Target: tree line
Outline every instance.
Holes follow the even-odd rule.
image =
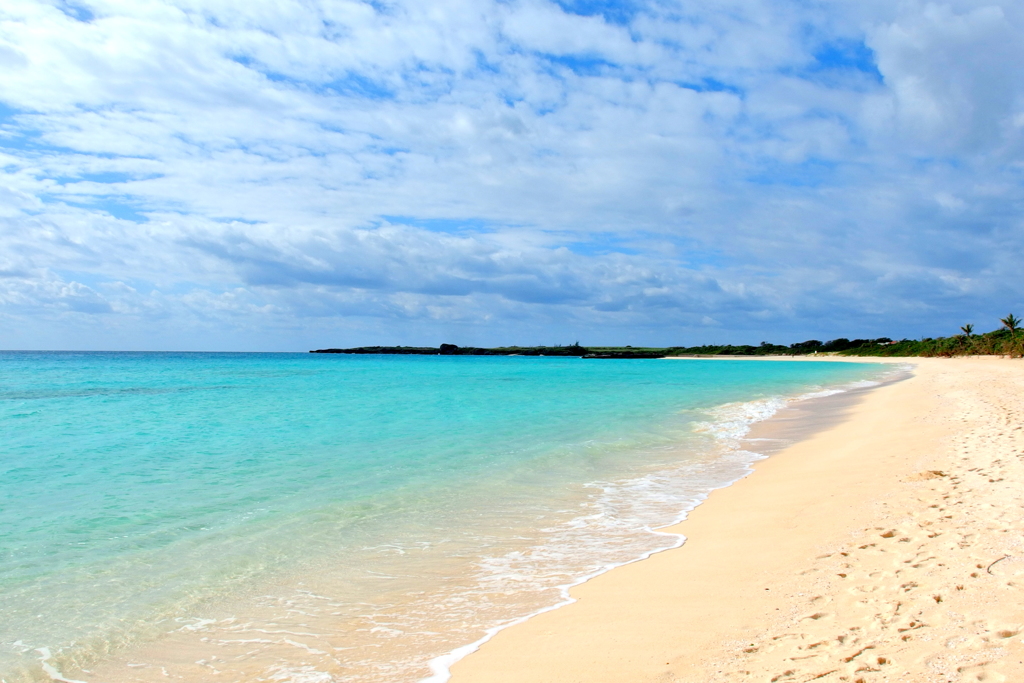
[[[517,346],[485,348],[443,344],[439,347],[373,346],[342,349],[319,349],[311,353],[352,354],[450,355],[554,356],[605,359],[656,358],[671,356],[802,356],[824,354],[884,357],[994,355],[1024,357],[1024,334],[1018,334],[1023,321],[1012,314],[1000,319],[1003,327],[986,333],[976,334],[972,323],[960,326],[960,334],[948,337],[894,340],[890,338],[856,339],[839,338],[827,341],[811,340],[785,345],[762,342],[758,345],[715,345],[659,347],[641,347],[623,346],[615,347],[581,346],[579,342],[569,345],[523,347]]]

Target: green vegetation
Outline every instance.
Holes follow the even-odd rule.
[[[1011,314],[1004,318],[1000,319],[1004,327],[1010,331],[1011,336],[1015,336],[1016,330],[1020,325],[1021,320],[1012,314]]]
[[[520,347],[516,346],[488,348],[472,347],[461,347],[451,344],[443,344],[439,347],[410,347],[402,346],[394,347],[376,346],[360,347],[344,349],[323,349],[310,352],[313,353],[353,354],[416,355],[449,355],[453,356],[472,355],[489,355],[512,356],[510,355],[581,357],[590,354],[591,350],[581,346],[577,343],[570,346],[554,346]]]
[[[545,356],[576,357],[594,359],[659,358],[671,356],[783,356],[830,355],[892,357],[930,356],[1001,355],[1013,357],[1024,357],[1024,335],[1016,334],[1024,321],[1011,314],[999,320],[1004,327],[988,333],[975,334],[973,323],[960,327],[962,334],[949,337],[894,341],[890,338],[854,339],[839,338],[829,341],[810,340],[785,346],[763,342],[759,345],[707,345],[692,347],[583,347],[579,342],[566,346],[506,347],[484,348],[443,344],[439,347],[388,347],[376,346],[345,349],[321,349],[311,353],[373,354]]]
[[[667,355],[788,355],[829,354],[848,356],[900,357],[926,356],[931,357],[946,357],[976,355],[1000,355],[1012,357],[1024,357],[1024,335],[1017,335],[1023,321],[1012,314],[1000,320],[1004,327],[988,333],[975,334],[973,323],[960,327],[962,334],[948,337],[893,341],[887,338],[846,340],[842,338],[823,343],[815,340],[794,344],[785,347],[763,343],[760,347],[742,346],[709,346],[684,349],[669,349]]]
[[[875,356],[914,356],[947,357],[975,355],[999,355],[1013,357],[1024,357],[1024,337],[1016,335],[1014,330],[1005,327],[992,332],[976,335],[964,329],[964,334],[950,337],[916,340],[904,340],[876,348],[863,348],[847,351],[841,355]]]

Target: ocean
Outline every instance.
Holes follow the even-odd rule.
[[[795,401],[881,381],[892,368],[873,364],[721,360],[584,360],[576,358],[373,356],[294,354],[4,352],[0,354],[0,678],[7,683],[58,681],[240,680],[307,683],[445,680],[448,664],[498,628],[566,601],[568,587],[617,565],[678,545],[683,539],[657,530],[680,519],[712,490],[744,476],[760,455],[741,439],[751,425]]]

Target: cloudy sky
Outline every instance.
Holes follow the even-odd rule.
[[[945,335],[967,321],[994,330],[999,316],[1024,310],[1024,2],[1013,1],[814,0],[6,0],[0,6],[0,348],[299,350],[339,345],[409,344],[794,342],[809,338]]]

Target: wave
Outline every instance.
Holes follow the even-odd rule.
[[[711,437],[703,452],[675,466],[617,482],[592,482],[586,486],[596,490],[587,503],[588,511],[552,528],[545,529],[546,543],[527,551],[517,550],[479,562],[478,586],[490,592],[516,584],[521,591],[526,585],[565,574],[568,566],[576,566],[576,575],[554,586],[560,599],[535,611],[489,627],[481,638],[429,660],[430,675],[418,683],[444,683],[450,679],[452,666],[507,628],[575,602],[570,590],[615,568],[646,559],[655,554],[680,547],[687,541],[684,535],[664,530],[681,522],[715,490],[729,486],[752,472],[754,463],[769,456],[743,447],[744,439],[754,425],[772,418],[781,410],[795,404],[853,391],[873,388],[906,374],[906,367],[887,372],[878,381],[863,380],[832,387],[823,387],[794,396],[772,396],[744,402],[723,404],[705,412],[709,419],[693,424],[694,434]],[[614,553],[593,552],[595,548],[614,548]],[[579,562],[580,555],[588,555],[585,562]]]

